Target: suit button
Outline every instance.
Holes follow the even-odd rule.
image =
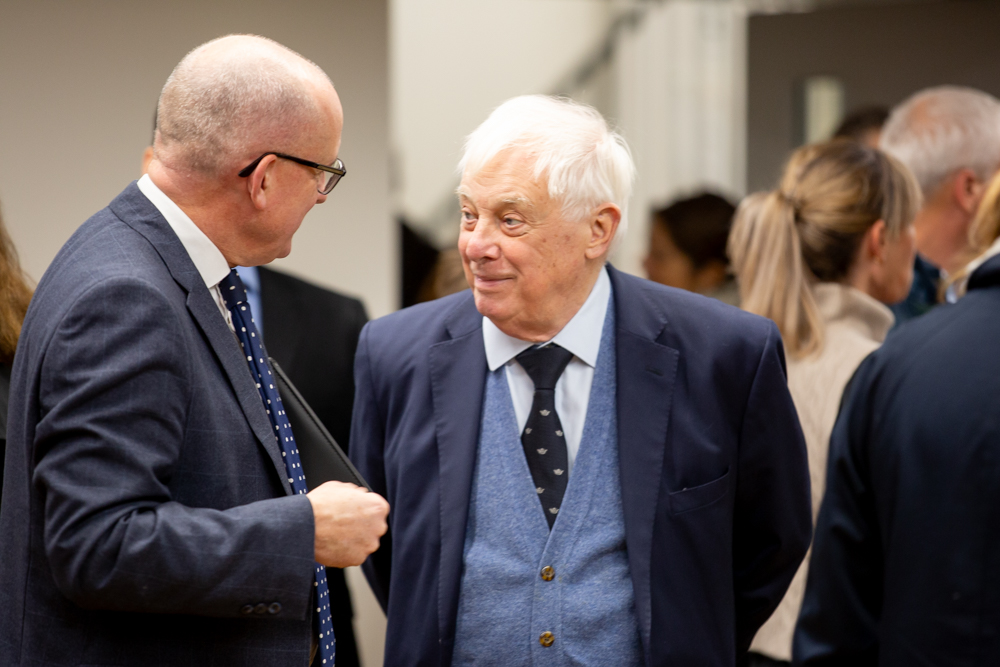
[[[550,566],[545,566],[541,571],[541,578],[545,581],[549,581],[553,580],[555,573],[554,569]]]
[[[274,615],[279,614],[282,608],[281,603],[275,602],[270,604],[268,608],[268,613]]]
[[[254,606],[249,604],[244,606],[240,610],[242,614],[247,615],[252,614],[254,611]]]
[[[543,647],[550,647],[554,642],[554,636],[550,631],[546,631],[541,634],[539,639],[540,643]]]
[[[257,614],[262,614],[266,613],[267,609],[267,605],[263,603],[258,603],[254,608],[254,612]]]

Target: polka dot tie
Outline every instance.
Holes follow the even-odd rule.
[[[571,352],[555,344],[550,344],[543,347],[533,347],[517,355],[517,359],[534,383],[535,390],[532,406],[521,439],[527,462],[546,518],[551,529],[558,515],[568,482],[568,453],[565,436],[555,406],[555,385],[573,356]]]
[[[298,450],[292,432],[291,426],[284,410],[267,361],[267,356],[253,318],[247,298],[246,289],[234,268],[226,278],[218,284],[225,303],[232,315],[232,322],[251,373],[254,378],[280,447],[288,476],[288,481],[295,494],[307,494],[307,488]],[[318,634],[319,658],[316,663],[333,667],[335,656],[335,643],[330,606],[330,600],[325,567],[316,563],[314,579],[316,608],[314,631]]]

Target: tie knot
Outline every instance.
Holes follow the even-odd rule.
[[[231,310],[235,309],[236,305],[247,301],[247,296],[246,287],[237,273],[236,269],[232,269],[226,277],[220,282],[218,286],[223,299],[227,307]]]
[[[542,347],[536,347],[530,348],[517,355],[517,359],[532,380],[536,390],[550,390],[555,388],[556,383],[573,356],[572,353],[556,344],[551,343]]]

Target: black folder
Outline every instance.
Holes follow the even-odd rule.
[[[310,491],[327,481],[348,482],[372,490],[356,469],[275,360],[269,356],[270,366],[278,382],[278,387],[284,409],[291,425],[301,460],[302,468],[306,478],[307,487]]]

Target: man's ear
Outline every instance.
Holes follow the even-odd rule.
[[[621,209],[616,205],[609,202],[600,206],[593,215],[590,221],[590,238],[585,254],[588,259],[596,259],[608,253],[621,219]]]
[[[956,173],[952,180],[952,195],[957,205],[970,217],[974,214],[983,195],[984,186],[971,169],[963,168]]]
[[[277,159],[275,155],[266,155],[247,178],[247,190],[251,201],[258,210],[266,209],[268,194],[274,186],[276,177],[275,166]]]

